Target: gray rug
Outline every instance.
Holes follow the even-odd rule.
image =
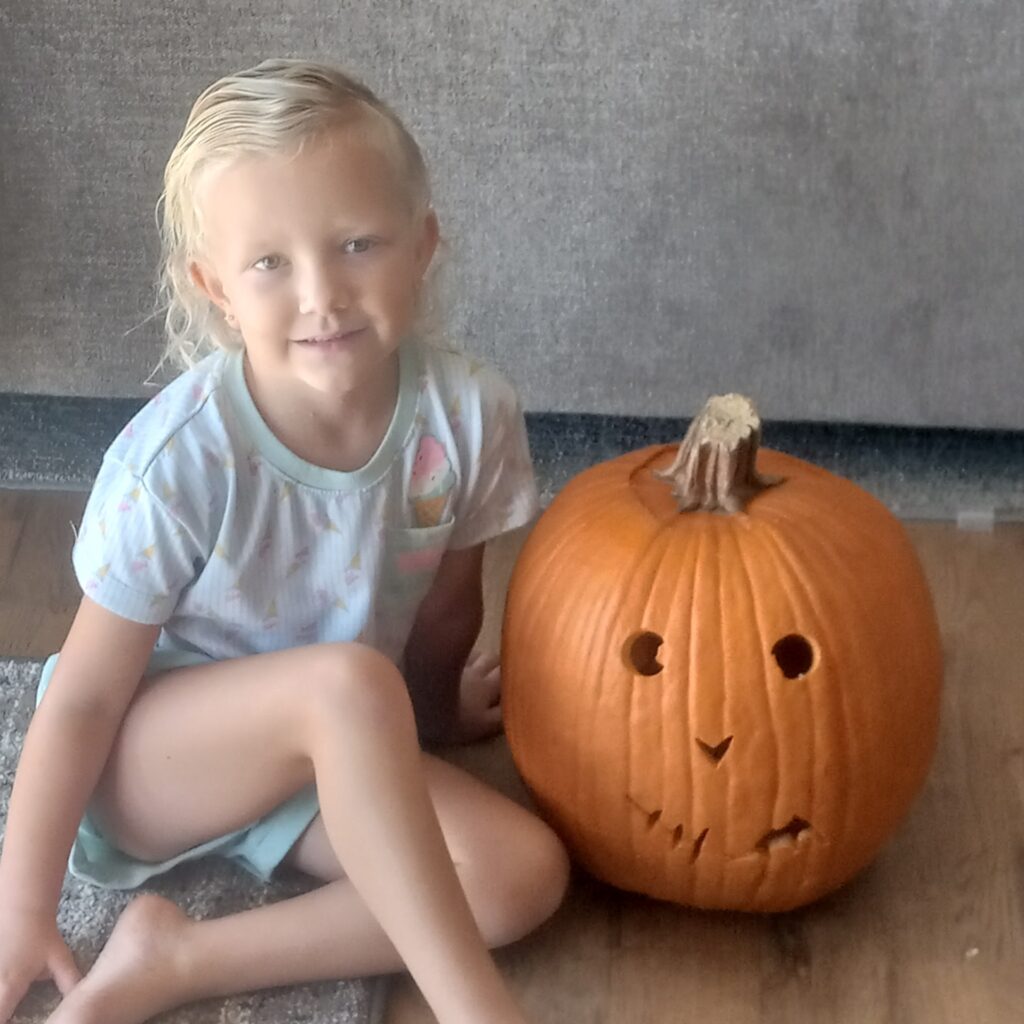
[[[234,998],[193,1004],[153,1019],[163,1024],[376,1024],[382,1019],[388,979],[378,978],[274,989]],[[211,860],[178,868],[143,887],[172,899],[193,917],[217,917],[293,895],[309,887],[299,876],[266,887],[226,861]],[[0,659],[0,835],[6,819],[9,796],[26,726],[31,713],[41,662],[29,659]],[[66,877],[57,920],[83,971],[94,961],[131,893],[108,892]],[[35,986],[13,1019],[12,1024],[37,1024],[43,1022],[58,1002],[57,990],[50,982]]]

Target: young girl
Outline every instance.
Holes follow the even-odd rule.
[[[522,1022],[487,948],[521,937],[553,913],[567,886],[567,856],[550,830],[520,807],[419,747],[419,740],[472,740],[496,729],[497,671],[492,661],[469,657],[481,624],[481,561],[485,540],[529,521],[538,506],[522,415],[513,389],[492,369],[416,339],[415,321],[439,232],[420,151],[394,114],[367,89],[330,67],[274,59],[217,82],[199,97],[166,167],[163,218],[170,349],[188,369],[142,409],[107,450],[71,556],[84,596],[61,652],[46,661],[14,788],[0,870],[0,1022],[8,1021],[32,981],[52,976],[64,997],[52,1024],[130,1024],[187,1001],[277,985],[409,969],[440,1022]],[[324,881],[309,893],[227,918],[193,921],[167,900],[148,892],[131,902],[84,980],[54,922],[66,862],[74,875],[111,888],[130,888],[177,863],[209,854],[231,857],[264,880],[283,862]]]

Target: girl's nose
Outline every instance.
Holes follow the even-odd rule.
[[[341,309],[347,308],[351,300],[350,290],[340,274],[327,267],[312,267],[304,272],[299,283],[299,310],[305,314],[326,314]]]

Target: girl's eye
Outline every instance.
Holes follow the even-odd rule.
[[[343,251],[348,254],[357,254],[366,252],[373,246],[373,240],[369,238],[356,238],[346,241],[343,245]]]
[[[278,269],[282,263],[279,256],[267,256],[259,259],[252,265],[257,269],[271,271]]]

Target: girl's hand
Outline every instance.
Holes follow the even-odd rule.
[[[500,699],[500,662],[496,655],[487,655],[475,650],[469,657],[462,673],[457,727],[451,741],[457,743],[469,743],[496,735],[502,730]]]
[[[6,1024],[34,981],[54,979],[62,996],[66,996],[82,977],[71,952],[60,934],[54,918],[18,911],[8,911],[0,906],[0,1024]]]

